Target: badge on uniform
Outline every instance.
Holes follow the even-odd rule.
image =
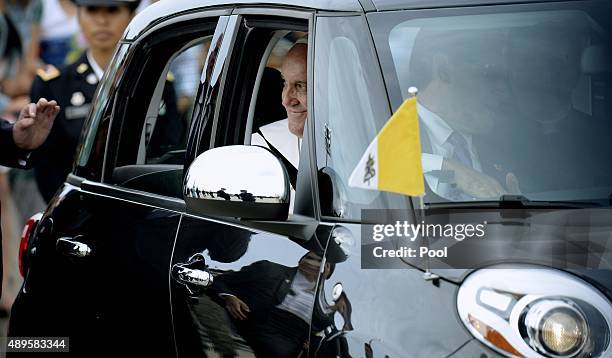
[[[88,103],[88,104],[80,106],[69,106],[65,108],[65,119],[69,121],[76,119],[78,119],[85,118],[88,114],[91,108],[91,103]]]
[[[80,106],[84,104],[85,102],[85,97],[82,92],[81,92],[78,91],[73,93],[71,99],[70,98],[70,103],[74,106]]]
[[[65,110],[65,119],[70,120],[86,117],[89,112],[91,105],[89,104],[85,105],[86,99],[83,93],[79,91],[72,93],[70,101],[71,106],[68,106]]]
[[[98,80],[97,76],[93,73],[90,73],[86,78],[86,82],[91,85],[93,85],[97,84]]]

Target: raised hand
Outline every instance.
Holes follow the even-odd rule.
[[[32,150],[37,148],[44,143],[50,132],[54,121],[60,109],[55,100],[49,101],[42,97],[36,104],[30,103],[21,110],[17,121],[13,127],[13,138],[17,146],[22,149],[28,150]]]

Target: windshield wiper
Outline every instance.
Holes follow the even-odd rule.
[[[544,209],[549,208],[576,208],[597,207],[601,207],[602,205],[596,202],[574,201],[533,201],[522,195],[502,195],[498,202],[500,207],[509,209],[516,208],[540,208]]]
[[[446,202],[430,203],[426,204],[432,208],[489,208],[512,209],[523,209],[527,208],[532,209],[577,209],[593,207],[602,207],[602,203],[582,201],[533,201],[522,195],[502,195],[499,200],[479,201]]]

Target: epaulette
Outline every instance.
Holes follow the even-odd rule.
[[[60,76],[60,70],[54,66],[49,64],[48,64],[43,67],[38,69],[36,73],[44,82],[51,80]]]
[[[169,82],[173,82],[175,79],[175,77],[173,73],[169,71],[167,74],[166,79]]]

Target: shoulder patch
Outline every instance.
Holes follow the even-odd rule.
[[[169,71],[167,74],[166,79],[167,81],[172,82],[175,80],[175,77],[173,73]]]
[[[55,67],[56,66],[50,65],[45,65],[44,67],[37,70],[37,74],[44,82],[51,80],[60,76],[60,70]]]

